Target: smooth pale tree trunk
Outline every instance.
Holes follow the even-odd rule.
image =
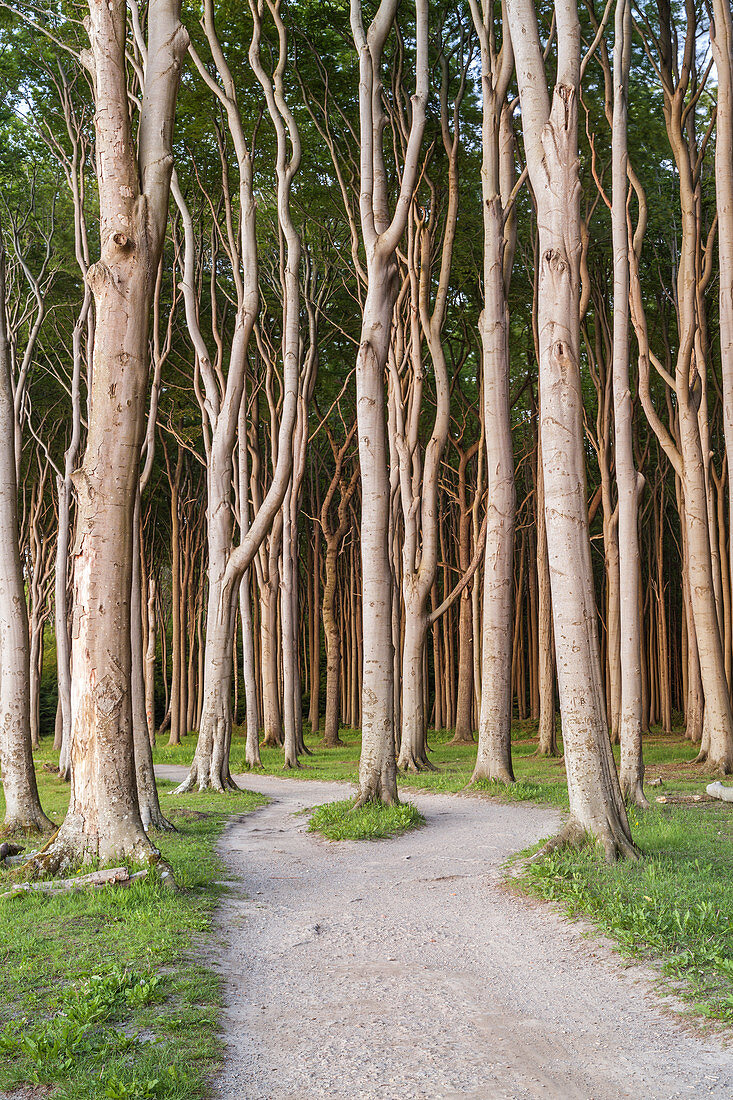
[[[699,268],[699,191],[696,175],[696,150],[687,101],[690,82],[690,65],[678,67],[675,54],[678,39],[672,28],[670,11],[660,8],[659,65],[664,101],[665,123],[677,170],[681,215],[681,238],[675,288],[679,338],[673,378],[667,373],[667,382],[674,387],[679,447],[660,419],[651,400],[649,377],[650,353],[638,271],[642,232],[636,232],[632,305],[640,350],[640,394],[647,417],[680,479],[683,493],[689,589],[705,704],[704,739],[698,761],[705,760],[714,772],[728,775],[733,769],[733,715],[727,681],[711,543],[710,508],[707,479],[707,448],[702,440],[707,433],[704,412],[705,384],[702,377],[706,369],[699,336],[704,320],[699,299],[701,275]],[[685,52],[695,52],[695,19],[689,19],[685,31]],[[631,178],[639,199],[640,222],[647,212],[642,187]]]
[[[603,678],[601,672],[589,537],[583,438],[579,319],[581,233],[580,229],[577,118],[580,72],[580,31],[575,0],[558,0],[556,7],[558,54],[556,82],[550,104],[535,11],[530,0],[507,0],[507,12],[515,56],[529,177],[537,201],[540,261],[538,307],[540,364],[541,450],[544,476],[546,529],[551,582],[557,668],[571,818],[551,845],[579,843],[588,832],[602,844],[607,859],[636,855],[612,755],[606,720]]]
[[[156,652],[156,598],[157,590],[155,578],[151,576],[148,583],[148,593],[147,610],[148,627],[145,657],[145,675],[144,679],[146,724],[151,747],[155,747],[155,674]]]
[[[228,433],[216,431],[214,437],[207,472],[207,490],[208,601],[207,612],[204,698],[197,747],[188,777],[180,789],[189,790],[196,786],[201,790],[209,788],[222,792],[237,789],[228,769],[233,720],[231,698],[233,663],[233,645],[236,603],[223,600],[222,586],[233,539],[233,516],[231,504],[233,465]],[[241,398],[241,391],[228,399],[230,404],[236,403],[237,417]],[[226,407],[220,414],[220,420],[232,415],[232,409]]]
[[[481,692],[477,757],[472,779],[487,778],[509,783],[514,781],[511,757],[512,663],[512,632],[515,500],[513,452],[509,411],[509,363],[507,289],[513,254],[512,222],[505,207],[512,184],[514,157],[506,126],[501,126],[505,100],[513,67],[512,43],[505,24],[501,52],[496,55],[493,31],[493,12],[480,10],[476,0],[470,2],[473,21],[481,46],[483,111],[482,134],[483,261],[484,297],[479,323],[482,347],[483,405],[488,499],[487,504],[487,530],[484,563]]]
[[[641,636],[639,616],[639,561],[638,504],[644,478],[635,470],[633,448],[633,409],[629,379],[629,296],[630,282],[626,212],[627,178],[627,101],[632,29],[630,0],[616,0],[613,85],[614,89],[612,148],[612,220],[614,283],[613,340],[613,383],[616,476],[618,495],[619,612],[621,696],[619,735],[621,749],[620,782],[622,793],[627,801],[642,806],[648,805],[643,790],[644,771],[641,722]]]
[[[394,650],[392,634],[392,576],[388,537],[390,524],[390,489],[385,414],[384,373],[387,362],[397,279],[395,251],[404,231],[415,184],[424,128],[428,83],[427,35],[428,12],[426,0],[416,0],[416,86],[412,102],[412,117],[395,214],[389,222],[383,144],[384,113],[382,104],[380,71],[384,44],[396,17],[397,0],[382,0],[367,31],[364,27],[360,0],[351,0],[351,27],[359,58],[360,179],[360,215],[367,269],[367,286],[356,366],[357,419],[362,488],[361,545],[362,562],[362,687],[361,708],[362,738],[357,805],[372,801],[391,803],[398,802],[395,753]]]
[[[440,93],[442,141],[448,160],[448,202],[443,231],[440,272],[432,313],[430,307],[431,260],[436,229],[435,213],[419,225],[411,220],[408,238],[408,269],[410,297],[410,376],[408,401],[404,401],[399,374],[392,370],[392,399],[395,406],[393,424],[401,429],[394,439],[399,459],[400,499],[403,513],[402,586],[404,611],[404,634],[402,648],[401,734],[398,767],[413,771],[434,769],[427,756],[427,718],[426,647],[429,622],[428,601],[437,573],[440,517],[439,500],[439,474],[450,426],[450,386],[442,335],[447,305],[458,212],[459,188],[458,168],[460,145],[459,109],[465,85],[463,72],[453,107],[453,133],[448,122],[448,61],[443,64]],[[418,436],[423,392],[422,335],[427,341],[435,382],[436,408],[432,429],[423,457]],[[462,655],[469,667],[469,708],[473,701],[473,663],[470,643]],[[465,545],[470,540],[470,516],[465,506],[465,475],[462,507],[466,514]]]
[[[309,692],[310,696],[308,720],[313,733],[317,733],[320,728],[321,653],[320,644],[321,595],[320,572],[321,550],[321,531],[319,523],[314,523],[313,534],[313,566],[310,580],[311,618],[309,625],[310,655]],[[319,510],[319,500],[313,500],[314,514],[317,515]],[[311,495],[313,495],[313,487],[311,478]]]
[[[144,664],[142,620],[141,554],[140,547],[140,494],[138,490],[134,506],[131,593],[130,605],[131,625],[131,698],[135,770],[139,810],[143,827],[147,831],[151,828],[168,829],[172,828],[161,810],[155,779],[151,744],[149,735],[145,701]]]
[[[336,617],[337,558],[339,544],[345,534],[346,522],[344,521],[344,530],[338,544],[335,538],[330,539],[326,536],[327,541],[325,559],[325,580],[322,603],[322,611],[326,650],[326,699],[323,744],[328,747],[334,747],[342,743],[338,735],[339,727],[339,711],[341,652],[340,632]]]
[[[21,561],[19,549],[18,500],[14,441],[15,421],[9,351],[5,320],[5,250],[0,233],[0,655],[0,762],[5,802],[4,828],[9,831],[46,832],[54,828],[40,806],[32,755],[30,721],[30,667],[28,622]]]
[[[226,382],[214,368],[200,328],[195,291],[195,246],[193,222],[176,182],[173,192],[183,219],[186,236],[186,276],[183,287],[188,329],[194,343],[205,390],[205,400],[200,399],[205,428],[210,434],[207,474],[208,503],[209,595],[202,709],[197,747],[189,774],[178,791],[209,787],[222,791],[235,787],[228,768],[232,728],[231,685],[237,602],[241,579],[268,530],[286,494],[292,462],[292,437],[297,409],[299,366],[299,243],[289,212],[290,186],[301,159],[297,131],[284,100],[282,78],[286,60],[286,36],[277,5],[268,9],[277,27],[281,55],[271,81],[260,62],[261,10],[251,5],[253,28],[248,56],[250,65],[261,85],[276,134],[277,217],[288,248],[283,270],[283,344],[282,409],[276,466],[273,481],[255,519],[236,550],[232,550],[233,521],[231,504],[234,448],[245,383],[247,353],[258,310],[257,249],[252,163],[237,102],[236,86],[215,27],[213,3],[205,3],[203,26],[221,82],[217,82],[195,52],[191,51],[196,68],[223,108],[237,159],[239,175],[239,237],[230,231],[228,253],[237,295],[237,311]],[[227,192],[227,217],[233,221],[231,201]]]
[[[72,357],[73,361],[71,390],[72,406],[72,434],[64,456],[63,476],[57,476],[58,510],[54,600],[55,632],[57,656],[57,679],[62,728],[59,763],[59,775],[66,781],[70,780],[71,688],[71,646],[69,634],[67,593],[70,569],[71,509],[73,493],[72,476],[76,465],[81,439],[81,398],[80,389],[82,360],[82,336],[86,327],[90,340],[93,330],[90,318],[92,296],[89,284],[85,282],[84,300],[75,324],[72,340]]]
[[[262,677],[262,686],[264,721],[263,746],[276,747],[282,744],[283,737],[280,698],[280,680],[278,664],[278,629],[277,596],[279,589],[279,579],[276,569],[271,571],[271,579],[262,586],[260,592],[261,628]]]
[[[261,768],[259,744],[259,719],[252,608],[252,589],[250,581],[251,574],[248,568],[242,575],[239,588],[239,603],[242,628],[242,653],[245,696],[245,715],[246,735],[245,762],[249,768]],[[250,489],[247,447],[247,395],[246,378],[239,411],[238,434],[239,519],[241,536],[246,537],[250,526],[249,493]]]
[[[87,446],[82,465],[74,477],[78,498],[74,580],[74,620],[72,632],[72,699],[71,792],[68,814],[53,844],[33,862],[38,870],[55,870],[79,859],[154,861],[160,857],[143,830],[136,789],[131,700],[131,633],[130,610],[134,504],[138,488],[148,380],[148,327],[155,280],[167,222],[173,125],[181,62],[188,43],[177,0],[153,0],[148,13],[149,39],[137,140],[133,141],[125,73],[126,5],[120,0],[89,0],[90,65],[95,85],[95,129],[100,211],[101,259],[89,269],[88,279],[96,301],[96,325]]]
[[[257,768],[262,767],[259,746],[259,733],[257,685],[252,614],[252,598],[249,571],[246,571],[240,583],[240,614],[242,625],[243,675],[245,694],[245,710],[246,736],[245,761],[248,767]]]
[[[179,493],[183,456],[183,448],[179,446],[175,472],[170,482],[171,494],[171,589],[172,615],[172,663],[170,701],[170,731],[168,745],[173,746],[180,745],[182,729],[180,690],[182,661],[181,642],[180,526]]]
[[[466,588],[461,595],[458,606],[458,657],[455,728],[452,744],[465,744],[473,742],[474,672],[474,655],[473,608],[470,591]],[[459,451],[458,488],[458,562],[460,572],[465,575],[470,561],[471,514],[467,504],[467,473],[469,462],[479,450],[479,441],[464,451]]]
[[[292,481],[283,501],[282,580],[280,589],[281,597],[281,625],[282,633],[284,764],[285,768],[300,768],[298,757],[299,749],[296,698],[296,693],[300,696],[300,678],[297,666],[297,623],[294,613],[295,573],[292,552],[292,520],[291,511],[293,487]]]
[[[537,755],[558,756],[555,699],[555,679],[554,640],[552,618],[551,589],[544,510],[544,481],[540,448],[538,452],[537,491],[537,567],[538,589],[538,681],[540,705]]]
[[[388,539],[390,499],[384,400],[384,369],[387,359],[395,274],[391,267],[379,265],[383,269],[370,272],[370,283],[365,305],[356,376],[358,428],[362,491],[361,535],[362,578],[364,596],[363,615],[362,745],[359,768],[359,802],[378,801],[389,803],[397,801],[394,719],[394,650],[392,632],[392,576]]]
[[[729,473],[728,480],[729,515],[733,516],[733,478],[729,477],[733,465],[733,19],[729,0],[712,0],[713,18],[710,25],[710,39],[717,72],[717,104],[715,150],[715,176],[718,223],[719,275],[720,342],[723,394],[723,421]],[[729,576],[733,578],[733,540],[731,540]]]

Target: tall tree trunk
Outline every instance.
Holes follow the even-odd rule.
[[[72,634],[72,698],[71,793],[68,814],[54,842],[34,863],[49,871],[78,859],[149,861],[159,857],[143,830],[136,790],[131,703],[131,636],[130,609],[134,506],[138,487],[148,379],[148,337],[149,315],[167,218],[173,126],[181,63],[188,41],[177,0],[152,0],[148,14],[149,40],[137,141],[133,141],[127,93],[125,55],[126,7],[123,0],[89,0],[90,66],[94,77],[96,150],[100,207],[101,259],[89,269],[88,279],[96,300],[96,324],[88,437],[82,468],[74,475],[79,500],[74,579],[74,628]]]
[[[415,0],[416,22],[416,84],[412,104],[412,117],[395,214],[388,223],[383,142],[384,111],[382,106],[380,71],[384,44],[396,17],[397,0],[382,0],[367,32],[364,27],[360,0],[351,0],[351,27],[359,57],[360,171],[360,212],[367,267],[367,285],[356,371],[358,433],[362,486],[361,544],[362,566],[362,748],[360,760],[358,805],[371,801],[397,802],[394,699],[394,651],[392,635],[392,574],[388,541],[390,500],[385,413],[384,378],[396,291],[395,251],[404,230],[416,180],[424,127],[428,84],[427,34],[427,0]]]
[[[502,125],[506,95],[514,61],[510,36],[504,29],[501,52],[496,55],[492,11],[479,9],[477,0],[470,0],[473,22],[481,44],[483,108],[482,188],[484,241],[483,254],[484,300],[479,322],[482,344],[483,411],[488,496],[487,509],[487,530],[484,566],[481,696],[478,749],[473,779],[487,778],[509,783],[514,781],[511,757],[511,725],[512,693],[511,678],[515,497],[513,454],[509,413],[509,364],[507,290],[513,255],[513,222],[506,205],[512,185],[514,157],[506,117]]]
[[[507,12],[515,55],[530,180],[537,200],[540,257],[539,294],[541,444],[545,491],[545,512],[555,634],[555,644],[571,818],[554,843],[579,843],[588,831],[602,843],[607,859],[635,854],[609,740],[598,643],[588,524],[579,357],[580,232],[577,119],[580,67],[580,33],[575,0],[558,0],[556,7],[558,54],[556,83],[550,105],[535,11],[530,0],[507,0]]]
[[[629,290],[630,284],[626,214],[627,176],[627,102],[632,30],[630,0],[616,0],[614,51],[614,91],[612,153],[613,202],[612,211],[614,282],[613,337],[613,382],[616,476],[618,492],[618,524],[621,700],[619,730],[621,748],[620,786],[626,800],[640,806],[648,805],[643,790],[644,770],[641,725],[641,644],[638,589],[639,573],[638,502],[644,480],[634,467],[633,442],[633,410],[629,380]]]
[[[50,831],[53,827],[40,805],[32,756],[30,725],[30,693],[29,634],[22,568],[19,549],[18,504],[14,440],[15,420],[9,351],[5,319],[5,249],[0,232],[0,652],[0,762],[5,800],[5,829],[25,832]]]

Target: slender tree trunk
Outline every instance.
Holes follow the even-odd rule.
[[[534,7],[528,0],[507,0],[507,11],[515,55],[530,180],[537,200],[540,256],[539,295],[541,443],[545,492],[545,512],[555,634],[555,644],[571,818],[554,843],[578,843],[588,831],[602,843],[607,859],[635,855],[608,735],[598,641],[588,525],[579,359],[580,231],[577,124],[580,59],[580,33],[574,0],[559,0],[556,9],[558,50],[557,78],[550,105]]]
[[[633,444],[633,411],[629,380],[629,294],[630,284],[626,214],[627,176],[627,102],[632,30],[630,0],[616,0],[614,55],[614,102],[612,148],[613,202],[612,212],[614,267],[613,354],[613,381],[616,476],[618,492],[618,523],[621,699],[619,733],[621,747],[620,782],[622,792],[627,801],[643,806],[648,804],[643,791],[644,770],[641,727],[641,641],[638,609],[639,555],[638,522],[638,503],[643,480],[634,467]]]
[[[139,484],[139,468],[148,381],[148,329],[151,304],[167,218],[173,124],[181,61],[189,41],[181,24],[178,0],[153,0],[148,14],[149,44],[137,142],[131,132],[125,66],[126,8],[122,0],[90,0],[89,32],[95,88],[96,155],[100,203],[101,259],[89,269],[88,279],[96,300],[96,324],[88,437],[82,468],[74,476],[79,500],[74,578],[74,628],[72,632],[72,694],[71,793],[68,814],[53,844],[34,862],[39,869],[54,870],[80,858],[154,860],[160,858],[145,834],[140,815],[135,778],[131,700],[131,634],[130,609],[134,503]]]
[[[541,455],[538,451],[537,476],[537,565],[538,587],[538,679],[540,702],[537,755],[558,756],[555,699],[555,670],[550,578],[544,510],[544,480]]]
[[[0,233],[0,652],[0,762],[5,800],[4,826],[8,831],[47,832],[54,827],[41,808],[33,763],[30,731],[29,654],[29,637],[26,604],[19,547],[18,504],[14,442],[15,422],[9,352],[5,319],[5,250]]]

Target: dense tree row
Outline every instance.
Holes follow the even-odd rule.
[[[733,668],[729,448],[733,446],[733,51],[729,3],[554,3],[328,3],[206,0],[181,11],[180,0],[59,2],[2,11],[0,201],[0,440],[0,747],[8,826],[47,829],[34,782],[32,749],[53,732],[72,797],[67,820],[40,862],[46,870],[83,856],[153,858],[149,827],[166,828],[152,777],[152,745],[198,730],[196,753],[183,788],[231,789],[230,740],[241,723],[249,766],[259,766],[259,743],[282,745],[285,768],[300,766],[304,722],[338,747],[340,723],[361,728],[360,801],[397,799],[396,769],[431,769],[428,727],[455,729],[455,742],[477,741],[475,776],[512,783],[511,718],[538,723],[538,753],[558,754],[558,709],[572,814],[558,844],[593,832],[610,856],[634,854],[624,800],[644,804],[643,733],[681,722],[714,772],[733,771]],[[43,727],[39,701],[45,649],[53,639],[59,688],[55,730]]]

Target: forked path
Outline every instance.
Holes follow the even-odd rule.
[[[214,1085],[213,1096],[227,1100],[396,1100],[561,1098],[565,1100],[668,1100],[679,1097],[733,1098],[733,1048],[714,1038],[699,1039],[677,1019],[654,989],[653,971],[625,964],[605,943],[545,905],[519,898],[502,886],[501,865],[507,856],[552,832],[560,821],[557,812],[528,805],[410,792],[428,822],[425,828],[388,841],[330,843],[308,832],[303,808],[348,795],[347,785],[249,775],[240,782],[271,797],[270,805],[230,824],[220,847],[233,880],[217,916],[224,946],[219,961],[226,984],[226,1066]],[[159,768],[159,775],[178,779],[184,768]]]

